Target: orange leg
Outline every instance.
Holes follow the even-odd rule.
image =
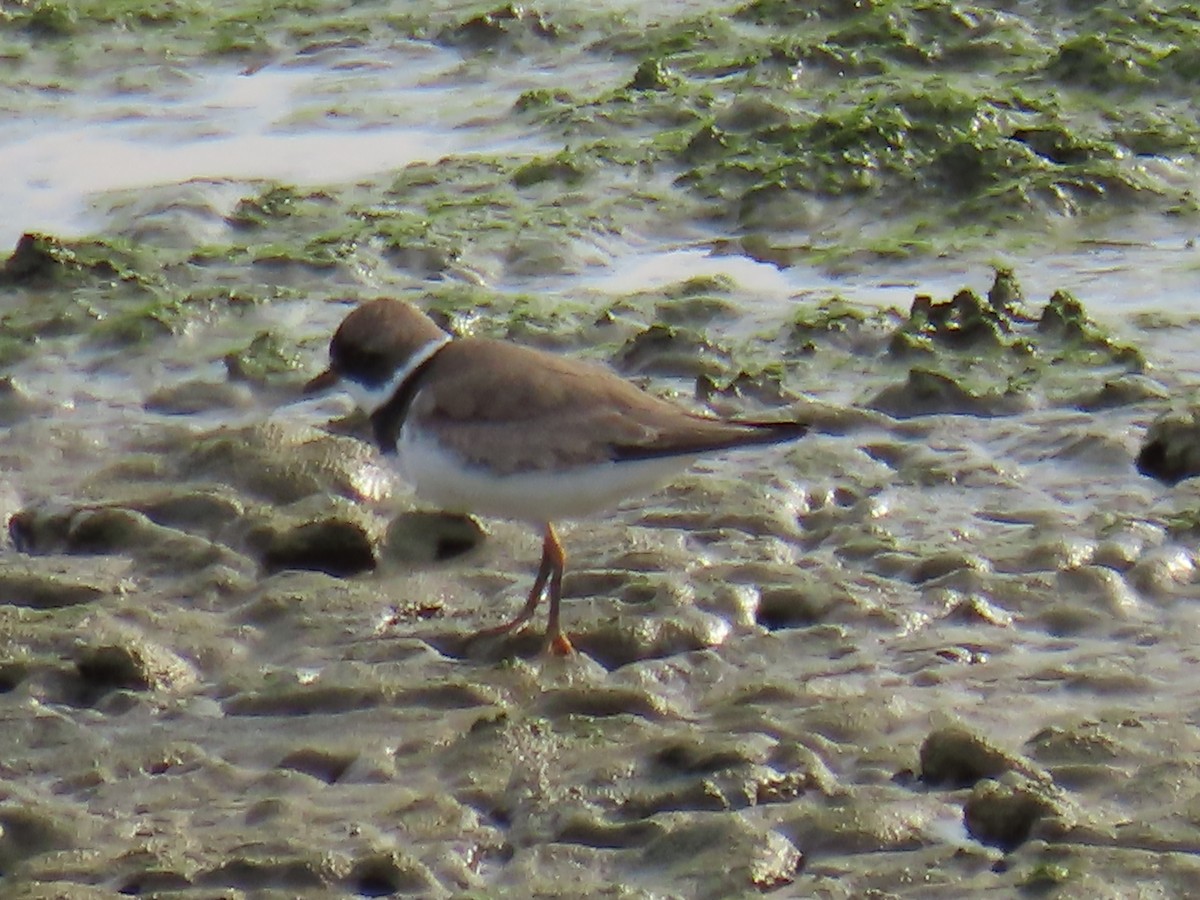
[[[551,651],[565,656],[574,650],[570,642],[561,632],[559,622],[559,603],[561,596],[561,585],[565,560],[565,554],[552,525],[547,523],[545,527],[542,558],[534,583],[524,606],[515,618],[501,625],[478,632],[478,636],[496,636],[509,633],[520,628],[532,618],[543,593],[549,585],[550,610],[547,637]]]
[[[570,655],[574,649],[569,639],[562,632],[560,626],[560,608],[562,581],[565,565],[565,553],[551,524],[547,523],[545,531],[543,558],[543,568],[550,560],[549,589],[549,611],[547,637],[550,651],[558,655]]]

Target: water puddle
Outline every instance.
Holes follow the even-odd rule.
[[[13,212],[0,223],[0,247],[11,247],[23,231],[41,231],[69,237],[103,230],[104,221],[89,208],[89,200],[99,193],[202,180],[272,180],[299,185],[346,183],[370,174],[402,168],[410,163],[484,151],[536,152],[538,139],[505,127],[503,120],[522,86],[480,93],[462,82],[460,57],[454,52],[413,43],[383,55],[362,50],[340,51],[246,71],[231,66],[195,69],[185,75],[148,69],[141,76],[156,87],[122,91],[107,85],[42,101],[44,108],[6,128],[0,138],[0,170],[17,175],[0,182],[0,205]],[[138,74],[126,72],[123,78],[137,82]]]

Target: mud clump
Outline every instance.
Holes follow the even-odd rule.
[[[1183,412],[1169,412],[1159,417],[1151,426],[1135,461],[1137,472],[1171,485],[1200,473],[1200,407],[1193,407]]]
[[[252,393],[243,385],[195,379],[180,384],[158,389],[146,398],[143,406],[147,411],[172,416],[182,416],[233,410],[249,409],[253,401]]]
[[[43,610],[58,609],[90,603],[100,599],[115,591],[116,586],[108,587],[94,583],[85,577],[43,571],[37,567],[31,567],[25,571],[19,571],[15,564],[9,563],[0,574],[0,595],[8,605]]]
[[[558,29],[539,12],[529,10],[518,4],[509,3],[500,5],[490,10],[443,29],[437,36],[439,42],[449,46],[462,47],[473,50],[492,50],[521,43],[527,39],[550,40],[558,37]]]
[[[964,807],[964,823],[969,833],[982,843],[998,847],[1006,853],[1014,850],[1030,838],[1037,823],[1047,817],[1062,817],[1064,811],[1045,785],[1034,784],[1013,778],[1013,784],[1008,780],[1003,781],[985,780],[975,786]]]
[[[9,376],[0,377],[0,426],[9,426],[39,411],[40,406],[33,397]]]
[[[306,523],[272,535],[267,543],[261,560],[268,574],[288,569],[318,571],[337,577],[347,577],[374,569],[376,565],[375,555],[370,537],[360,524],[339,519],[330,519]]]
[[[973,392],[948,375],[922,368],[912,368],[905,383],[891,385],[880,391],[869,403],[871,408],[898,418],[937,414],[957,414],[979,416],[995,416],[1012,414],[1029,408],[1029,399],[1007,392]]]
[[[614,361],[615,368],[627,375],[654,375],[668,377],[707,377],[717,379],[726,373],[731,363],[728,352],[691,330],[662,324],[655,324],[631,338],[621,350]]]
[[[1140,363],[1140,355],[1134,348],[1121,344],[1088,316],[1082,303],[1066,291],[1056,290],[1037,316],[1030,310],[1011,270],[998,269],[985,299],[969,289],[959,290],[951,299],[939,302],[927,295],[917,295],[907,316],[891,335],[889,354],[895,358],[930,354],[935,349],[1005,353],[1018,360],[1060,356],[1071,351],[1086,348],[1099,351],[1113,363],[1127,362]]]
[[[952,349],[969,349],[975,347],[1002,348],[1008,343],[1017,320],[1015,304],[997,307],[982,299],[973,291],[965,289],[955,294],[949,301],[937,303],[929,295],[920,295],[915,298],[909,314],[909,320],[897,335],[893,347],[893,353],[900,353],[904,346],[900,339],[901,335],[920,335],[939,345]]]
[[[76,662],[78,674],[85,689],[91,692],[101,692],[113,689],[126,689],[138,691],[175,689],[193,683],[197,677],[192,667],[175,654],[165,648],[143,640],[134,639],[118,643],[101,645],[87,648],[81,652]]]
[[[78,842],[68,824],[61,823],[58,818],[28,809],[7,806],[0,809],[0,871],[10,872],[15,863],[42,854],[68,850],[76,846]]]
[[[898,418],[937,414],[1004,416],[1021,413],[1038,406],[1039,395],[1048,396],[1053,405],[1093,406],[1118,405],[1155,393],[1146,383],[1129,381],[1146,366],[1140,350],[1120,341],[1089,317],[1082,303],[1065,291],[1056,291],[1038,313],[1030,309],[1011,271],[999,269],[985,298],[968,289],[960,290],[950,300],[940,301],[918,294],[904,319],[886,337],[886,355],[893,360],[911,365],[905,382],[885,386],[867,405]],[[1112,387],[1107,393],[1083,395],[1076,380],[1081,369],[1103,376]]]
[[[371,855],[357,860],[348,876],[346,887],[356,895],[362,897],[392,896],[397,894],[416,895],[437,895],[439,884],[429,869],[399,849]]]
[[[210,479],[271,503],[287,504],[315,495],[331,494],[382,500],[390,491],[386,477],[380,474],[378,461],[372,448],[359,441],[288,423],[269,422],[241,428],[223,427],[201,436],[182,449],[177,474],[184,479]]]
[[[792,883],[803,866],[804,857],[791,841],[777,832],[750,825],[742,819],[711,814],[696,817],[689,823],[681,824],[649,843],[644,852],[645,865],[664,869],[674,884],[690,884],[699,898],[739,895],[753,889],[762,892],[776,889]],[[712,853],[725,857],[724,876],[715,883],[710,880],[711,870],[705,861]]]
[[[77,256],[62,243],[47,235],[26,233],[21,236],[13,252],[6,261],[0,274],[0,284],[9,284],[40,279],[48,279],[63,271],[77,270],[83,266]],[[110,265],[102,274],[116,275],[116,269]]]
[[[216,564],[227,565],[235,569],[245,569],[247,560],[226,546],[187,532],[155,523],[145,513],[119,506],[88,506],[59,508],[53,505],[29,507],[13,515],[8,526],[16,549],[31,555],[63,553],[75,555],[123,555],[135,560],[148,570],[195,571]]]
[[[1018,756],[1010,754],[994,746],[982,737],[957,725],[937,730],[928,735],[920,749],[920,776],[922,781],[933,786],[946,786],[954,788],[970,787],[983,779],[999,777],[1007,772],[1015,772],[1042,780],[1047,778],[1030,763]]]
[[[1169,394],[1166,388],[1152,379],[1140,374],[1130,373],[1106,381],[1100,388],[1090,390],[1080,395],[1075,405],[1080,409],[1089,412],[1095,412],[1132,405],[1144,402],[1160,402],[1169,399]]]
[[[410,563],[442,562],[468,553],[480,545],[486,538],[486,533],[476,518],[459,514],[422,510],[416,510],[399,514],[389,524],[384,540],[384,552],[389,558]]]

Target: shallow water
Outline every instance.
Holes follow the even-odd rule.
[[[487,92],[474,91],[459,53],[412,41],[389,48],[329,49],[252,69],[233,64],[186,68],[156,64],[124,69],[79,91],[52,93],[0,137],[0,168],[20,175],[0,183],[0,204],[22,213],[0,223],[0,246],[12,246],[24,231],[44,231],[67,237],[103,231],[106,222],[92,205],[97,194],[193,181],[228,182],[274,180],[303,186],[345,181],[451,155],[512,150],[531,154],[546,147],[533,135],[508,134],[503,120],[520,90],[538,83],[537,72],[511,71]],[[227,189],[228,213],[239,195]]]
[[[1166,895],[1184,896],[1196,876],[1197,747],[1195,490],[1138,476],[1132,462],[1149,422],[1194,385],[1200,363],[1192,298],[1195,253],[1189,220],[1132,215],[1064,231],[1042,248],[784,267],[713,251],[729,225],[711,221],[583,235],[579,264],[546,273],[498,263],[479,277],[495,295],[541,297],[549,310],[589,310],[559,327],[552,312],[504,323],[504,310],[464,311],[462,321],[615,361],[689,278],[728,276],[718,313],[682,306],[681,322],[707,340],[639,355],[647,386],[691,403],[695,359],[710,358],[719,380],[756,361],[782,362],[783,375],[713,401],[723,412],[796,410],[817,424],[805,442],[707,461],[666,489],[603,520],[567,525],[566,625],[581,652],[567,661],[539,654],[536,635],[498,643],[467,638],[517,609],[532,575],[538,536],[519,524],[496,522],[467,554],[434,562],[439,549],[396,537],[394,520],[412,501],[362,442],[324,430],[348,405],[336,398],[296,403],[296,385],[322,364],[325,340],[355,297],[435,291],[462,273],[424,280],[378,265],[315,271],[276,262],[232,276],[290,288],[277,302],[207,308],[166,337],[120,346],[52,333],[8,369],[16,399],[0,442],[0,513],[21,523],[0,546],[0,767],[0,878],[20,896],[101,896],[114,892],[191,896],[533,895],[728,896],[761,889],[787,896],[956,896],[1038,889],[1057,896],[1122,896],[1151,881]],[[25,231],[135,233],[150,220],[168,223],[146,243],[225,241],[233,208],[266,178],[301,186],[349,185],[422,159],[553,150],[544,133],[508,113],[521,91],[562,82],[608,86],[627,76],[615,61],[477,56],[419,41],[333,48],[253,69],[182,64],[172,79],[134,69],[38,100],[37,117],[0,136],[0,169],[24,175],[0,185],[6,244]],[[1161,393],[1084,413],[1072,399],[1123,373],[1120,365],[1058,366],[1014,413],[892,418],[867,409],[911,367],[886,355],[887,336],[917,295],[988,289],[995,261],[1011,266],[1032,306],[1065,286],[1117,337],[1137,344]],[[379,558],[376,571],[347,577],[266,564],[297,525],[346,521]],[[227,378],[224,359],[267,329],[286,335],[300,368],[264,384]],[[837,296],[866,313],[862,328],[797,330],[797,311]],[[938,778],[923,749],[953,742],[955,727],[973,734],[956,777]]]

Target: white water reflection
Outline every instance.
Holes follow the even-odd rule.
[[[757,301],[747,305],[746,328],[778,320],[782,303],[842,296],[856,304],[907,310],[918,292],[945,300],[964,287],[985,295],[991,285],[995,266],[1011,267],[1031,304],[1040,308],[1056,290],[1066,288],[1084,301],[1090,312],[1103,318],[1121,318],[1145,310],[1194,315],[1200,253],[1188,237],[1158,219],[1128,219],[1122,227],[1126,240],[1119,242],[1100,237],[1059,246],[987,254],[979,252],[933,258],[897,259],[842,266],[837,270],[802,264],[785,268],[744,256],[713,252],[708,242],[683,246],[650,248],[613,258],[606,268],[581,276],[575,275],[560,290],[589,288],[605,294],[619,295],[661,288],[690,278],[720,276],[731,278],[742,298]]]
[[[0,172],[9,173],[0,183],[0,207],[9,212],[0,221],[0,248],[10,248],[23,231],[47,231],[67,237],[101,229],[103,223],[88,214],[89,198],[102,192],[181,183],[196,179],[277,180],[300,185],[339,183],[451,154],[516,147],[519,138],[499,127],[518,90],[479,92],[455,82],[461,60],[454,52],[413,44],[384,62],[359,50],[355,56],[271,65],[247,74],[229,68],[159,79],[154,90],[121,91],[109,85],[69,96],[42,98],[38,112],[7,125],[0,135]]]

